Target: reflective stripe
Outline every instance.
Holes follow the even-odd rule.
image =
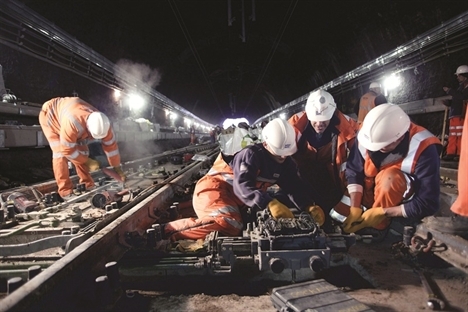
[[[102,139],[102,144],[106,145],[110,145],[114,144],[116,140],[115,140],[114,136],[111,140],[103,141]]]
[[[235,228],[240,229],[244,228],[243,227],[243,223],[231,218],[223,217],[224,220],[229,224]]]
[[[340,201],[341,202],[346,205],[350,207],[351,207],[351,201],[349,196],[343,195]]]
[[[426,139],[432,136],[433,136],[428,130],[424,130],[420,132],[419,132],[412,136],[411,140],[410,141],[409,148],[408,152],[406,156],[403,160],[401,164],[401,169],[402,171],[407,173],[411,173],[411,169],[413,165],[415,159],[416,153],[421,142]]]
[[[56,152],[55,154],[55,151],[52,155],[52,158],[60,158],[64,157],[62,153],[60,152]]]
[[[406,182],[406,189],[403,195],[403,198],[407,198],[406,197],[409,193],[411,190],[412,184],[414,180],[413,177],[408,174],[404,173],[404,175]],[[412,199],[415,194],[413,193],[410,197],[410,198],[403,200],[403,202],[406,202]]]
[[[213,211],[209,214],[209,216],[214,217],[231,213],[236,213],[240,214],[240,212],[238,208],[233,206],[225,206]]]
[[[111,129],[112,137],[111,139],[106,141],[102,140],[102,144],[107,145],[111,145],[115,143],[116,141],[116,137],[114,133],[112,127]]]
[[[114,150],[109,152],[106,152],[106,154],[108,157],[112,157],[118,155],[119,155],[119,150],[117,149]]]
[[[339,222],[343,223],[346,219],[346,217],[342,215],[337,212],[332,208],[329,214],[331,218]]]
[[[80,151],[82,150],[78,151],[81,155],[87,155],[88,156],[89,155],[89,151]]]
[[[49,141],[49,146],[51,147],[60,146],[60,141],[56,140],[52,141]]]
[[[70,142],[62,140],[60,140],[60,143],[64,146],[66,146],[72,148],[76,147],[77,144],[75,143]]]
[[[77,159],[75,158],[79,157],[79,152],[77,151],[75,151],[67,158],[72,159]]]
[[[346,162],[345,162],[341,164],[340,169],[341,172],[345,171],[346,167]]]

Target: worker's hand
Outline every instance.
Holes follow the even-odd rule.
[[[353,223],[357,221],[361,216],[363,212],[363,210],[359,207],[350,207],[350,211],[349,214],[343,223],[343,230],[348,233],[350,233],[349,229],[352,227]]]
[[[121,167],[122,166],[115,166],[117,167],[113,167],[114,171],[121,177],[123,183],[124,182],[125,182],[127,178]]]
[[[100,169],[100,165],[99,162],[93,159],[88,157],[88,158],[85,164],[88,168],[90,172],[95,171]]]
[[[280,202],[276,199],[273,199],[273,200],[269,202],[268,207],[274,219],[285,218],[294,218],[294,214],[291,212],[289,208]]]
[[[312,205],[314,206],[310,206],[308,209],[309,214],[311,215],[315,222],[317,222],[318,225],[321,226],[324,224],[325,220],[325,215],[321,207],[317,205]]]
[[[355,225],[350,227],[348,233],[353,233],[360,230],[361,229],[367,227],[374,227],[378,225],[384,220],[387,218],[385,214],[385,210],[381,207],[375,207],[365,211],[357,221],[355,221]]]

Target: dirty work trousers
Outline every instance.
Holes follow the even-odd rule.
[[[449,120],[449,127],[448,144],[446,150],[446,154],[449,155],[460,155],[461,150],[461,146],[463,127],[464,119],[460,117],[454,117]]]
[[[458,187],[459,193],[457,198],[451,207],[451,211],[464,217],[468,217],[468,194],[467,190],[468,186],[468,130],[465,130],[461,138],[461,151],[458,170]],[[463,129],[468,129],[468,118],[464,118],[464,125]]]
[[[362,204],[365,208],[370,207],[381,207],[386,208],[400,205],[401,203],[410,198],[414,193],[413,180],[410,176],[398,169],[393,167],[382,170],[378,173],[375,179],[375,185],[373,189],[364,189]],[[350,205],[350,197],[346,194],[334,208],[331,214],[334,219],[343,222],[345,218],[349,215]],[[390,223],[391,218],[387,218],[374,228],[380,230],[385,229]],[[338,214],[338,218],[332,215],[333,213]]]
[[[73,192],[74,186],[69,176],[68,159],[64,157],[61,150],[60,137],[59,133],[54,132],[48,125],[47,115],[47,111],[41,110],[39,117],[39,121],[43,132],[49,143],[49,145],[52,151],[52,164],[54,175],[58,188],[58,194],[62,197],[69,195]],[[77,174],[80,179],[79,183],[84,183],[88,189],[95,186],[94,181],[86,165],[74,163]],[[85,144],[76,146],[80,153],[89,155],[88,146]]]
[[[171,240],[190,239],[194,240],[203,239],[211,232],[218,231],[223,235],[234,236],[240,235],[243,227],[240,208],[244,205],[233,192],[233,187],[228,183],[219,175],[214,176],[206,175],[197,182],[193,196],[193,206],[198,218],[186,218],[173,221],[166,224],[164,228],[166,237],[170,237]]]

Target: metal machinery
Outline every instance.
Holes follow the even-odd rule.
[[[319,272],[329,267],[333,261],[333,256],[347,252],[350,247],[355,244],[355,234],[325,233],[314,221],[308,213],[297,214],[295,219],[273,219],[267,209],[258,212],[252,221],[247,223],[242,236],[232,237],[223,236],[218,232],[213,232],[208,235],[203,243],[192,249],[178,248],[184,243],[178,242],[173,243],[162,251],[153,249],[160,240],[156,231],[149,229],[146,235],[146,246],[142,248],[135,245],[135,250],[122,259],[122,274],[134,274],[129,271],[141,271],[147,276],[155,275],[159,276],[175,274],[187,274],[200,272],[204,274],[219,275],[230,274],[241,266],[255,266],[258,272],[270,271],[277,274],[281,273],[286,269],[290,269],[293,282],[296,277],[296,271],[302,269],[309,269],[315,272]],[[152,229],[159,228],[159,224],[155,224]],[[137,259],[152,259],[146,262]]]
[[[99,172],[95,175],[96,189],[86,191],[78,184],[76,198],[66,202],[57,201],[56,187],[53,181],[29,187],[23,187],[2,193],[4,218],[0,230],[0,278],[3,287],[0,293],[0,311],[49,309],[78,307],[87,302],[93,302],[101,279],[115,279],[116,273],[124,281],[128,262],[139,268],[148,276],[152,270],[147,268],[149,258],[154,270],[167,274],[191,271],[219,275],[231,274],[240,265],[254,266],[259,273],[267,271],[278,273],[290,268],[294,281],[296,270],[309,269],[317,272],[329,267],[336,253],[345,253],[355,242],[355,235],[327,234],[306,214],[298,214],[296,219],[273,220],[267,211],[259,211],[247,216],[246,228],[240,237],[225,237],[214,231],[203,241],[203,247],[195,251],[159,250],[156,226],[162,220],[174,218],[172,202],[190,194],[190,189],[220,150],[211,146],[192,146],[194,155],[189,162],[173,164],[172,156],[187,152],[187,148],[124,164],[129,178],[125,184],[108,179]],[[109,266],[115,269],[109,272]]]

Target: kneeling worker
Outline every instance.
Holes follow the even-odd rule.
[[[426,129],[411,122],[409,117],[398,105],[390,104],[382,104],[372,109],[366,116],[348,159],[346,170],[350,200],[349,214],[343,224],[345,232],[352,233],[368,227],[383,231],[388,228],[392,217],[404,217],[418,222],[424,217],[432,215],[439,209],[440,181],[439,169],[440,165],[439,152],[441,145],[439,140]],[[370,208],[364,211],[362,206]]]
[[[89,158],[89,150],[87,144],[87,140],[94,139],[101,139],[103,149],[107,156],[109,163],[124,181],[126,179],[125,175],[121,168],[120,161],[121,161],[118,146],[107,116],[86,102],[77,97],[65,97],[63,98],[55,98],[45,102],[39,115],[39,121],[44,134],[48,141],[52,152],[52,161],[54,176],[57,183],[59,195],[64,199],[67,199],[73,195],[74,186],[69,176],[68,160],[73,164],[80,179],[79,183],[84,183],[87,189],[95,187],[94,180],[88,171],[93,171],[98,170],[100,166],[97,161]]]
[[[294,218],[293,214],[289,208],[266,192],[269,186],[276,184],[286,193],[297,208],[308,211],[319,225],[323,224],[325,217],[322,209],[318,206],[313,205],[313,199],[309,195],[318,195],[299,177],[296,164],[290,156],[296,152],[295,132],[293,128],[287,121],[277,118],[268,123],[262,132],[264,142],[248,146],[229,158],[221,153],[208,173],[197,182],[193,195],[193,206],[198,218],[188,218],[176,220],[162,225],[162,236],[166,239],[176,240],[185,239],[204,239],[210,232],[217,231],[226,236],[236,236],[242,234],[243,224],[240,210],[249,207],[256,209],[263,209],[268,208],[274,218]]]

